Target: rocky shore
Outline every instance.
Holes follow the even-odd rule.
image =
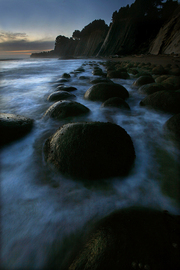
[[[62,269],[76,270],[93,269],[101,270],[118,269],[133,269],[176,270],[180,268],[179,216],[171,215],[166,211],[156,210],[144,207],[128,207],[111,213],[104,218],[92,223],[88,231],[79,233],[84,239],[78,238],[73,244],[72,250],[65,255],[65,261],[58,253],[60,249],[57,244],[55,251],[46,252],[46,264],[42,269],[59,269],[59,263]],[[69,74],[64,72],[59,80],[55,81],[52,88],[52,93],[47,98],[49,107],[41,120],[47,123],[52,120],[67,120],[66,124],[62,125],[55,133],[45,139],[42,154],[46,163],[52,171],[56,171],[77,181],[83,181],[96,182],[113,177],[119,177],[120,182],[124,176],[131,173],[136,156],[134,145],[131,137],[124,128],[114,123],[105,122],[80,121],[82,115],[90,114],[90,109],[84,105],[70,99],[75,98],[77,89],[71,85],[67,86],[73,76],[79,76],[79,80],[90,80],[83,75],[85,65]],[[92,85],[84,94],[84,99],[90,102],[100,102],[102,111],[105,108],[116,109],[113,113],[117,111],[131,113],[131,109],[128,103],[129,93],[125,87],[120,84],[113,82],[113,79],[125,79],[133,78],[132,89],[143,96],[139,106],[143,106],[149,110],[161,111],[173,114],[164,125],[164,136],[168,136],[178,148],[180,144],[180,134],[179,130],[180,122],[180,65],[178,57],[164,57],[143,55],[110,59],[98,63],[89,62],[93,69],[95,80],[91,80]],[[4,135],[3,146],[31,132],[33,120],[18,116],[1,114],[0,124],[1,130]],[[12,133],[21,135],[12,137]],[[13,126],[9,121],[13,119]]]

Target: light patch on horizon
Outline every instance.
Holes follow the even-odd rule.
[[[11,56],[12,55],[16,56],[25,55],[29,55],[34,52],[49,51],[54,49],[54,40],[49,40],[48,38],[42,39],[37,40],[37,39],[31,37],[31,38],[25,33],[17,33],[1,31],[0,34],[0,56],[3,57],[7,56],[7,55]]]

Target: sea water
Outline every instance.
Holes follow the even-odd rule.
[[[0,86],[1,112],[17,114],[34,119],[34,129],[22,139],[15,141],[1,149],[1,243],[2,266],[6,269],[47,269],[51,265],[51,269],[63,269],[63,265],[68,265],[68,256],[82,236],[85,229],[92,223],[115,210],[131,206],[142,206],[168,211],[173,214],[180,214],[179,199],[179,151],[173,143],[164,134],[163,124],[173,115],[158,112],[139,106],[139,102],[144,98],[132,85],[135,78],[131,78],[127,80],[119,79],[113,79],[113,81],[122,85],[129,91],[130,96],[127,102],[131,108],[130,112],[101,109],[101,102],[86,101],[83,97],[85,92],[92,85],[89,80],[80,80],[79,75],[88,76],[91,80],[99,76],[92,76],[93,66],[98,65],[105,71],[103,61],[95,59],[60,60],[56,59],[26,59],[22,60],[0,61]],[[124,128],[131,137],[135,148],[136,156],[134,167],[127,177],[118,177],[94,183],[80,181],[65,177],[45,163],[43,153],[43,146],[47,138],[53,134],[63,124],[78,121],[92,121],[113,122]],[[52,103],[47,100],[48,95],[55,91],[56,82],[64,72],[72,74],[67,85],[73,86],[78,89],[72,93],[76,95],[75,100],[88,107],[91,111],[89,115],[63,120],[43,119],[43,115]],[[85,70],[82,74],[73,72],[82,65]]]

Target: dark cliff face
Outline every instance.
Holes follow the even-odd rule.
[[[56,39],[54,51],[57,56],[63,58],[72,58],[74,55],[75,50],[78,43],[78,40],[73,40],[72,38],[68,38],[60,35]]]
[[[120,54],[124,55],[125,54],[140,53],[144,53],[148,51],[149,41],[153,39],[156,35],[158,31],[158,27],[160,23],[159,20],[145,20],[137,18],[129,18],[125,19],[119,20],[111,24],[111,26],[102,46],[98,54],[100,56],[107,56],[111,55]]]
[[[54,52],[60,57],[85,57],[96,56],[102,45],[107,33],[108,29],[108,27],[103,20],[95,20],[84,28],[81,32],[79,31],[78,30],[79,37],[75,39],[62,36],[58,36],[56,39],[55,47]]]
[[[154,55],[161,54],[172,54],[172,53],[176,54],[180,54],[180,5],[179,7],[174,13],[172,16],[167,22],[160,30],[158,34],[152,43],[149,52],[152,54],[156,54]]]
[[[54,51],[36,54],[32,54],[31,57],[58,57],[63,58],[86,57],[90,57],[99,56],[108,57],[112,55],[125,55],[137,53],[166,54],[174,53],[179,54],[180,52],[180,7],[176,1],[168,1],[163,4],[163,8],[160,9],[154,5],[146,6],[145,4],[158,1],[151,1],[145,2],[141,0],[135,0],[135,3],[119,10],[119,12],[113,12],[112,21],[109,28],[103,20],[96,20],[84,27],[81,31],[75,30],[72,36],[74,38],[69,38],[60,35],[56,39]],[[144,5],[142,9],[142,4]]]
[[[75,56],[96,56],[102,45],[106,36],[107,32],[106,30],[95,30],[88,36],[82,38],[78,43],[75,50]]]

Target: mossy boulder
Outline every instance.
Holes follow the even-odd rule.
[[[71,75],[67,73],[63,73],[61,77],[67,79],[71,78]]]
[[[108,71],[107,76],[109,78],[115,78],[128,79],[130,77],[128,73],[126,71],[116,70],[110,70],[112,71]]]
[[[101,77],[94,79],[89,82],[93,84],[102,83],[113,83],[113,81],[112,81],[108,78]]]
[[[131,138],[123,128],[115,124],[100,122],[79,122],[75,123],[71,123],[64,125],[58,129],[56,133],[46,141],[44,149],[46,161],[54,164],[56,168],[58,168],[61,173],[80,179],[99,179],[120,176],[127,174],[132,167],[135,157],[135,150]]]
[[[102,108],[106,107],[122,109],[130,110],[130,108],[126,101],[125,102],[122,98],[116,97],[112,97],[114,98],[111,98],[105,101],[101,106]]]
[[[139,87],[146,84],[154,83],[155,81],[151,75],[146,75],[144,76],[145,75],[141,76],[133,83],[133,86]]]
[[[146,269],[161,270],[176,270],[180,269],[180,234],[179,217],[169,214],[165,211],[161,211],[144,208],[136,208],[131,207],[117,211],[104,218],[94,226],[94,229],[89,234],[83,246],[80,250],[80,252],[76,246],[77,254],[68,269],[71,270],[82,270],[86,269],[107,270],[113,269],[114,270]]]
[[[154,93],[160,91],[166,90],[164,86],[160,84],[156,83],[152,83],[150,84],[146,84],[142,86],[138,89],[138,92],[142,94],[147,94],[149,95]]]
[[[169,77],[164,80],[163,79],[162,85],[168,90],[174,90],[172,89],[176,90],[180,88],[180,76],[169,76]]]
[[[158,76],[155,80],[156,83],[160,83],[169,78],[169,75],[160,75],[162,76]]]
[[[77,88],[72,86],[59,85],[57,88],[57,91],[62,91],[60,90],[70,92],[77,90]]]
[[[77,97],[73,94],[66,91],[57,91],[52,93],[48,96],[47,100],[50,101],[56,101],[68,99],[74,98]]]
[[[152,69],[152,73],[156,75],[162,75],[164,73],[164,69],[162,65],[158,65],[160,66],[157,66]]]
[[[84,96],[84,98],[89,100],[96,101],[101,101],[103,102],[108,99],[112,97],[119,97],[123,99],[125,99],[129,97],[129,94],[125,87],[121,86],[123,85],[112,83],[99,83],[90,87],[86,92]]]
[[[152,108],[155,109],[170,113],[179,113],[180,111],[180,93],[175,91],[159,91],[145,97],[140,103],[141,106],[147,106]]]
[[[168,130],[171,134],[173,138],[177,141],[178,141],[178,142],[180,146],[180,113],[176,114],[166,121],[165,126],[164,124],[164,128]]]
[[[20,138],[24,136],[32,130],[34,120],[23,116],[12,114],[4,113],[0,113],[0,131],[1,129],[0,138],[0,146],[11,142]]]
[[[61,120],[62,119],[69,117],[73,117],[81,115],[86,114],[89,112],[89,109],[85,106],[77,102],[68,100],[62,100],[55,103],[48,108],[43,117],[49,117]]]

